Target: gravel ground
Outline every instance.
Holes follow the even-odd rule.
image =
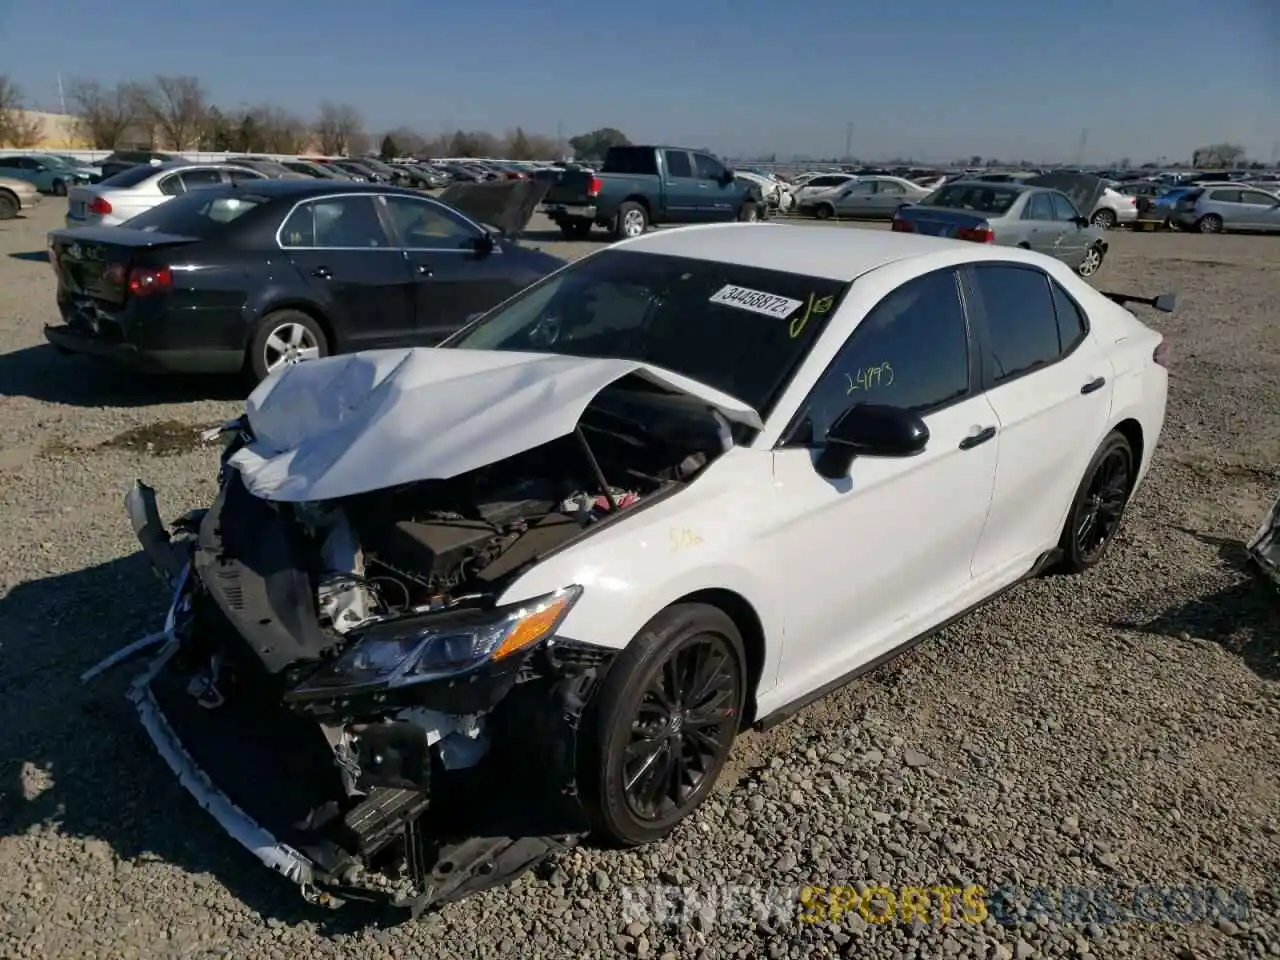
[[[53,280],[43,254],[45,230],[60,224],[63,204],[50,200],[32,216],[0,227],[0,957],[103,957],[696,957],[1253,957],[1279,955],[1280,600],[1254,585],[1243,568],[1242,544],[1280,489],[1279,238],[1117,234],[1099,281],[1111,287],[1182,294],[1179,313],[1149,319],[1169,334],[1174,366],[1168,421],[1154,469],[1105,565],[1085,578],[1031,581],[935,639],[767,733],[741,739],[721,792],[668,842],[634,852],[575,850],[507,888],[476,896],[419,921],[387,928],[354,911],[317,912],[221,833],[172,780],[122,698],[129,668],[82,689],[77,674],[107,652],[155,628],[165,596],[140,559],[121,510],[121,494],[136,475],[159,487],[167,517],[210,500],[217,452],[193,443],[195,431],[239,411],[236,383],[148,381],[54,354],[39,332],[54,317]],[[829,923],[805,923],[787,897],[800,886],[963,886],[1043,888],[1055,908],[1076,888],[1103,888],[1123,907],[1145,886],[1138,918],[1044,911],[947,922],[867,923],[856,908]],[[1216,920],[1184,892],[1162,906],[1160,889],[1245,890],[1248,918]],[[654,907],[653,886],[689,887],[681,909]],[[760,917],[716,900],[727,884],[743,885],[732,902],[774,904]],[[549,242],[539,244],[575,256],[591,246]]]

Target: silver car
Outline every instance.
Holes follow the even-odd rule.
[[[1201,183],[1177,200],[1171,221],[1180,228],[1205,233],[1220,233],[1225,231],[1280,232],[1280,195],[1250,185],[1233,182]]]
[[[1020,247],[1058,258],[1085,277],[1095,274],[1102,264],[1108,248],[1103,231],[1079,213],[1080,209],[1093,209],[1101,183],[1091,189],[1087,183],[1078,183],[1073,198],[1056,189],[1011,182],[957,181],[940,187],[920,204],[902,207],[893,218],[893,230]]]
[[[798,208],[800,213],[809,213],[821,220],[836,217],[859,219],[875,219],[890,220],[904,203],[919,203],[931,194],[930,190],[904,178],[880,175],[860,176],[854,181],[821,193],[810,195],[801,201]]]

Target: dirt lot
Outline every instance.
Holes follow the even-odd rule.
[[[217,450],[197,444],[197,431],[239,411],[237,384],[148,380],[54,354],[40,331],[54,317],[53,278],[44,257],[45,231],[60,224],[63,203],[51,199],[30,218],[0,224],[0,892],[0,958],[143,957],[771,957],[1255,957],[1280,954],[1280,785],[1280,599],[1255,586],[1244,570],[1242,544],[1280,489],[1280,238],[1116,234],[1100,285],[1182,295],[1178,314],[1143,317],[1167,332],[1174,353],[1170,408],[1155,466],[1107,563],[1084,579],[1039,579],[771,732],[741,740],[725,788],[669,842],[631,853],[577,850],[507,888],[480,895],[418,922],[382,930],[358,912],[317,913],[219,831],[174,782],[122,699],[129,668],[82,689],[77,674],[110,650],[156,628],[166,597],[137,554],[120,502],[134,476],[158,486],[167,517],[211,499]],[[705,909],[666,923],[653,910],[624,912],[631,886],[681,885],[710,898],[721,884],[747,884],[754,892],[882,881],[890,885],[1015,887],[1044,888],[1048,909],[1024,918],[869,924],[854,910],[837,923],[805,924],[794,915],[758,919]],[[1062,917],[1063,897],[1083,887],[1138,913],[1114,923],[1096,910]],[[1245,891],[1248,917],[1215,920],[1197,890]],[[536,242],[572,256],[591,245]]]

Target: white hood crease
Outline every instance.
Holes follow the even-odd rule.
[[[343,355],[288,367],[262,382],[248,398],[246,410],[255,440],[230,458],[250,493],[268,500],[295,502],[328,500],[424,480],[451,478],[572,433],[587,406],[602,389],[633,372],[669,389],[700,399],[727,419],[758,429],[763,427],[759,413],[734,397],[687,377],[639,361],[465,349],[402,348]]]

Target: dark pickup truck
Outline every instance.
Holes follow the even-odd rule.
[[[767,214],[767,206],[758,185],[735,178],[733,171],[707,153],[676,147],[648,146],[622,146],[609,148],[600,171],[568,170],[562,173],[543,199],[543,210],[569,239],[585,239],[594,224],[606,227],[616,240],[640,235],[653,223],[700,223],[737,220],[750,221],[761,219]]]

